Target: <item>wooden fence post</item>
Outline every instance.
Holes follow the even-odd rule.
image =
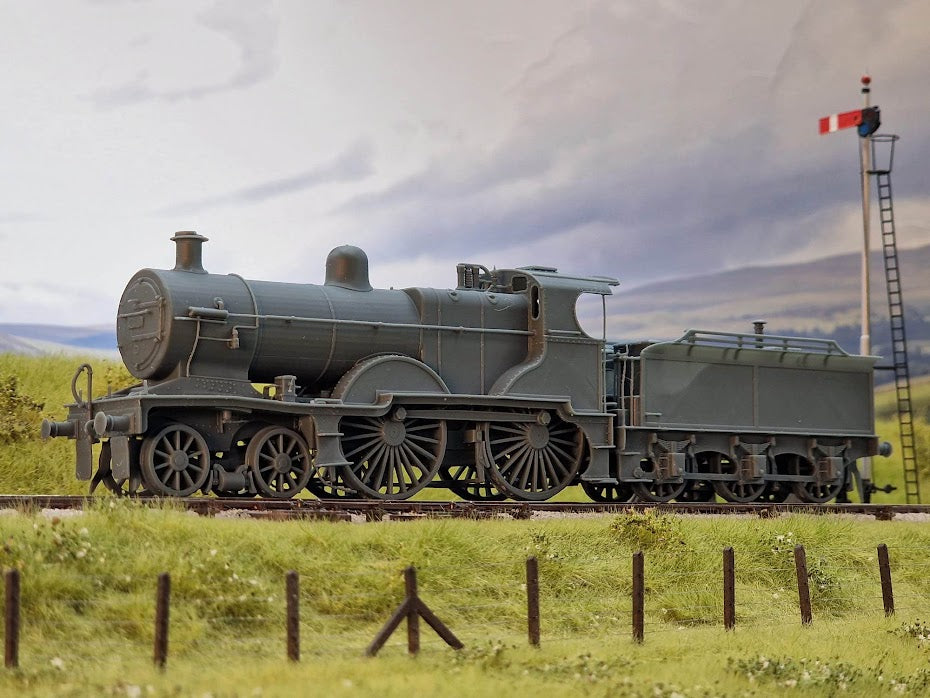
[[[724,622],[726,630],[732,630],[735,626],[736,617],[735,608],[735,561],[734,548],[728,547],[723,550],[723,590],[724,612]]]
[[[299,576],[297,572],[292,570],[286,574],[286,621],[287,655],[289,660],[296,662],[300,660],[300,627],[299,604]]]
[[[894,615],[894,600],[890,564],[887,545],[883,543],[878,546],[878,557],[884,607],[885,615],[888,616]]]
[[[408,654],[418,654],[420,647],[420,641],[418,604],[419,600],[415,567],[409,566],[404,571],[406,595],[411,602],[408,607],[407,614],[407,627],[408,649]]]
[[[802,545],[797,545],[794,549],[801,618],[803,624],[807,625],[812,622],[812,615],[810,593],[805,550]]]
[[[632,630],[633,640],[638,643],[642,643],[644,635],[644,555],[641,550],[633,554],[632,561]]]
[[[20,611],[20,602],[21,598],[20,587],[20,573],[18,569],[11,569],[5,572],[5,668],[17,668],[19,664]]]
[[[164,669],[167,659],[168,649],[170,587],[170,575],[166,573],[159,574],[156,596],[156,608],[154,650],[154,663],[159,669]]]
[[[526,562],[526,578],[527,600],[528,624],[528,636],[530,644],[537,647],[540,645],[540,619],[539,596],[538,561],[535,556],[530,556]]]

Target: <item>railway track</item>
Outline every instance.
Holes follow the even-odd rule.
[[[538,502],[397,501],[340,499],[273,499],[200,497],[167,499],[143,496],[125,498],[142,506],[167,504],[203,515],[239,515],[252,518],[341,520],[348,521],[360,517],[370,521],[433,518],[501,518],[526,519],[555,514],[570,515],[574,514],[615,513],[653,509],[661,512],[694,515],[753,515],[764,518],[793,513],[825,515],[848,514],[870,515],[879,520],[891,520],[898,514],[919,513],[930,514],[930,505],[896,504],[823,504],[786,503],[780,504],[685,503],[654,504],[650,503]],[[48,495],[0,495],[0,509],[39,510],[80,510],[119,501],[116,497]]]

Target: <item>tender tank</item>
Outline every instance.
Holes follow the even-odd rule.
[[[122,296],[117,318],[117,340],[124,362],[133,375],[141,379],[159,380],[190,375],[267,382],[282,374],[296,375],[298,384],[315,389],[328,389],[361,358],[382,352],[417,356],[420,347],[419,310],[404,291],[373,290],[368,280],[368,258],[360,248],[345,246],[334,249],[328,257],[324,285],[250,281],[236,275],[209,274],[202,268],[202,245],[206,238],[188,231],[175,234],[177,262],[173,270],[142,269],[131,278]]]

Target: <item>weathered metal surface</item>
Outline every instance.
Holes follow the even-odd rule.
[[[408,499],[424,487],[441,487],[478,500],[539,501],[577,483],[594,499],[618,505],[633,495],[659,505],[668,501],[699,502],[718,494],[729,501],[776,503],[793,493],[804,502],[822,502],[843,496],[853,481],[857,459],[880,452],[873,428],[871,383],[874,357],[851,357],[830,341],[763,335],[751,335],[691,330],[678,341],[614,347],[579,326],[575,305],[581,294],[610,295],[616,279],[573,276],[540,266],[496,270],[473,264],[459,264],[457,288],[374,289],[369,282],[367,255],[355,246],[336,247],[327,258],[325,284],[278,283],[207,272],[202,263],[204,237],[188,231],[175,234],[176,263],[173,269],[142,269],[130,279],[119,305],[116,335],[125,364],[142,384],[94,399],[89,365],[75,373],[67,422],[44,422],[42,435],[76,440],[76,475],[118,493],[146,492],[170,497],[255,495],[285,499],[311,493],[324,499],[363,497],[384,501]],[[528,517],[532,511],[511,505],[506,515]],[[87,379],[87,398],[76,389],[83,372]],[[95,473],[93,447],[102,443]]]

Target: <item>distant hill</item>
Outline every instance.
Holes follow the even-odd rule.
[[[858,352],[859,338],[860,255],[850,254],[790,265],[758,266],[649,284],[623,291],[623,285],[608,303],[608,337],[621,341],[675,339],[689,328],[751,333],[754,319],[767,320],[766,333],[800,336],[816,336],[834,339],[849,352]],[[31,354],[90,352],[116,356],[116,339],[113,327],[99,326],[80,327],[32,324],[0,324],[0,352]],[[915,376],[930,373],[930,245],[900,251],[901,275],[912,372]],[[877,252],[872,255],[873,354],[888,355],[890,343],[884,274],[881,255]],[[587,315],[600,314],[600,303],[595,314],[590,306],[582,309]],[[617,262],[622,281],[622,259]]]
[[[847,351],[858,353],[860,330],[860,255],[848,254],[797,264],[753,267],[644,285],[627,291],[621,290],[608,303],[608,336],[625,341],[678,338],[688,328],[752,333],[752,322],[757,319],[767,320],[766,333],[796,336],[815,336],[835,339]],[[901,283],[912,372],[916,375],[930,372],[930,246],[899,251]],[[889,355],[890,335],[884,269],[880,252],[872,255],[872,334],[873,354]]]
[[[115,330],[98,326],[83,327],[31,324],[0,324],[0,353],[13,353],[27,355],[72,354],[87,354],[113,357],[117,356]]]

